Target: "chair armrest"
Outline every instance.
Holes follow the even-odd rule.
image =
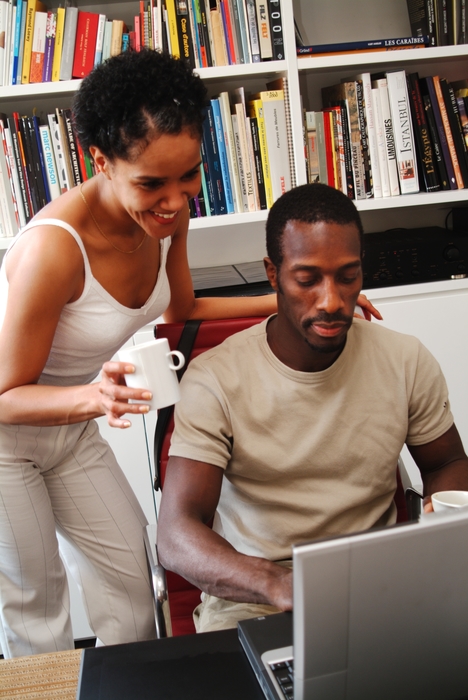
[[[155,613],[156,635],[157,639],[172,636],[172,631],[165,571],[163,566],[159,562],[156,543],[156,525],[147,525],[143,530],[143,535],[147,558],[148,567],[153,594]]]
[[[421,513],[421,507],[423,496],[423,484],[420,472],[408,449],[405,445],[398,459],[398,468],[405,495],[407,513],[409,520],[418,520]]]

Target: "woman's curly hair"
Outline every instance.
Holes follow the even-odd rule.
[[[202,136],[203,108],[206,103],[206,89],[202,81],[183,60],[176,59],[165,53],[146,49],[139,52],[128,51],[111,58],[94,69],[83,81],[73,101],[73,113],[74,125],[82,148],[89,153],[90,146],[96,146],[110,159],[118,158],[131,161],[135,147],[145,147],[156,134],[177,134],[188,128],[195,136]]]

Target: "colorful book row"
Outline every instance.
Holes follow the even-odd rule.
[[[406,74],[404,70],[372,75],[364,73],[335,85],[322,88],[323,111],[306,111],[304,128],[309,182],[323,182],[339,189],[354,199],[376,198],[423,192],[468,188],[468,81],[449,82],[441,76],[419,77],[417,73]]]
[[[293,163],[286,78],[281,78],[266,85],[267,89],[246,97],[244,88],[237,88],[230,96],[226,91],[211,99],[206,111],[201,151],[202,159],[202,188],[191,204],[191,216],[197,217],[257,211],[270,208],[275,200],[296,184]]]
[[[93,161],[82,150],[74,131],[70,109],[58,109],[47,117],[47,124],[41,124],[37,117],[21,116],[16,112],[10,117],[1,114],[0,123],[1,142],[0,147],[0,236],[12,236],[34,216],[41,208],[64,192],[81,183],[94,175]]]

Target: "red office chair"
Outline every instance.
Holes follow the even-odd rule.
[[[149,525],[144,535],[155,598],[157,633],[158,637],[185,635],[195,632],[192,616],[193,609],[200,603],[200,590],[175,573],[164,570],[158,562],[155,541],[155,527]],[[161,324],[155,327],[156,338],[167,337],[171,349],[179,349],[187,359],[184,368],[178,372],[180,380],[190,360],[207,350],[219,344],[231,335],[262,321],[264,317],[250,317],[211,321],[188,321],[187,323]],[[173,406],[163,409],[159,412],[154,441],[155,489],[160,490],[164,482],[171,436],[174,427],[173,414]],[[419,493],[406,484],[404,489],[400,475],[402,464],[399,459],[400,469],[397,469],[397,490],[395,496],[398,522],[415,519],[419,516],[421,498]]]

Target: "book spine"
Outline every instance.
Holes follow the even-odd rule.
[[[207,215],[212,216],[216,215],[214,187],[212,179],[210,174],[208,158],[206,150],[205,136],[204,134],[201,143],[201,153],[203,169],[202,170],[202,187],[204,186],[206,190]]]
[[[98,22],[98,26],[96,40],[96,44],[94,60],[94,67],[100,65],[102,61],[102,56],[104,36],[105,25],[106,19],[106,15],[102,14],[99,14]]]
[[[276,60],[283,60],[285,57],[281,7],[280,0],[268,0],[268,9],[270,25],[273,59]]]
[[[70,149],[65,121],[64,110],[56,107],[56,117],[58,125],[59,140],[61,148],[61,153],[63,157],[63,163],[65,167],[66,175],[66,185],[68,190],[72,189],[75,185],[75,182],[71,157]]]
[[[468,116],[467,107],[465,102],[465,98],[461,97],[456,98],[457,103],[461,127],[466,146],[468,147]]]
[[[243,211],[248,212],[249,210],[249,200],[247,190],[246,169],[248,165],[245,159],[246,151],[242,149],[239,122],[240,120],[245,121],[242,114],[239,119],[237,111],[231,115],[232,126],[233,128],[234,141],[236,149],[236,156],[238,164],[239,177],[241,188]]]
[[[58,177],[54,154],[49,127],[46,125],[40,125],[39,130],[41,141],[42,149],[46,170],[47,179],[51,201],[60,196],[61,192]]]
[[[437,191],[440,189],[440,185],[437,172],[435,158],[433,153],[430,134],[426,119],[419,83],[418,73],[413,73],[408,75],[408,89],[410,100],[410,104],[415,136],[416,148],[418,156],[418,169],[420,177],[420,187],[428,192]]]
[[[372,94],[372,87],[370,73],[361,73],[359,77],[362,82],[364,104],[365,120],[367,129],[368,147],[370,163],[370,167],[372,176],[373,197],[378,198],[383,197],[377,141],[376,128],[376,124]]]
[[[446,107],[451,130],[461,172],[465,187],[468,187],[468,154],[459,115],[458,105],[456,99],[452,86],[448,83],[446,79],[440,78],[440,85]]]
[[[418,47],[425,47],[428,43],[427,34],[419,37],[415,36],[376,40],[331,43],[325,44],[319,44],[311,46],[297,46],[297,56],[327,53],[334,53],[383,49],[391,50],[396,49]]]
[[[35,0],[28,0],[26,11],[26,21],[23,51],[22,74],[21,81],[24,85],[29,83],[29,78],[31,61],[32,45],[34,28],[35,10],[36,4]]]
[[[372,88],[372,99],[374,111],[374,115],[376,134],[377,153],[379,161],[379,169],[381,184],[382,196],[387,197],[391,196],[386,150],[384,124],[380,100],[379,88]]]
[[[328,182],[328,171],[327,164],[326,147],[324,119],[325,116],[323,111],[315,111],[315,118],[317,137],[317,143],[319,174],[319,182],[326,185]]]
[[[374,193],[373,188],[373,175],[371,167],[366,117],[364,105],[364,97],[362,80],[356,80],[356,93],[358,112],[358,120],[360,136],[361,149],[364,166],[364,176],[365,192],[366,198],[372,198]]]
[[[254,117],[250,119],[250,123],[252,138],[252,142],[254,157],[255,172],[257,180],[257,187],[259,199],[259,207],[261,211],[267,209],[266,191],[265,186],[262,162],[259,139],[257,119]]]
[[[15,235],[19,229],[20,225],[20,220],[16,195],[10,161],[4,123],[0,118],[0,148],[1,150],[0,159],[2,163],[2,169],[4,180],[5,196],[9,217],[9,221],[10,235]]]
[[[232,0],[233,6],[237,11],[239,26],[239,39],[241,47],[241,53],[242,57],[241,62],[246,63],[252,63],[251,58],[249,38],[249,32],[247,23],[246,10],[243,0]]]
[[[72,118],[70,109],[63,110],[63,115],[65,123],[66,133],[71,159],[74,184],[78,185],[82,183],[82,178],[79,163],[77,145],[72,126]]]
[[[42,81],[45,52],[47,18],[47,12],[36,12],[35,17],[33,39],[31,54],[29,82],[32,83],[37,83]]]
[[[447,171],[437,128],[434,115],[434,112],[430,98],[428,94],[424,94],[422,95],[426,119],[431,137],[431,141],[433,148],[434,156],[442,190],[447,190],[451,189]]]
[[[239,0],[228,0],[230,10],[234,42],[235,46],[236,58],[237,63],[242,64],[246,63],[242,44],[239,11]]]
[[[198,68],[203,67],[207,67],[205,47],[204,46],[204,39],[201,24],[201,18],[199,4],[196,0],[189,0],[189,12],[191,32],[193,39],[193,46],[195,61],[195,66]]]
[[[45,82],[50,82],[52,79],[52,68],[55,44],[57,21],[57,13],[49,11],[47,14],[46,41],[42,81]]]
[[[70,187],[68,180],[64,154],[60,136],[60,131],[58,121],[55,114],[48,114],[48,121],[52,145],[54,153],[60,191],[62,193],[66,192]]]
[[[221,13],[216,0],[210,0],[210,22],[213,40],[215,65],[218,66],[224,66],[229,65],[229,63]]]
[[[261,60],[268,60],[272,59],[273,55],[270,29],[267,5],[267,0],[256,0],[256,5],[257,27],[259,39],[260,51]]]
[[[465,185],[460,166],[451,129],[446,105],[444,100],[439,77],[434,75],[433,82],[435,93],[439,108],[448,148],[458,189],[463,189]]]
[[[237,158],[233,132],[229,97],[228,93],[225,91],[220,93],[219,98],[219,103],[224,133],[224,139],[226,146],[228,164],[231,181],[232,194],[235,212],[242,213],[243,209],[242,195],[239,175]]]
[[[224,137],[224,130],[220,108],[219,99],[215,98],[211,100],[213,119],[216,136],[223,183],[226,202],[227,213],[235,213],[234,201],[232,193],[231,180],[225,140]]]
[[[201,173],[201,188],[202,196],[204,207],[204,216],[211,216],[212,212],[210,204],[209,195],[205,170],[205,158],[203,154],[203,144],[202,142],[201,153],[202,162]],[[200,200],[200,192],[199,194],[199,202]],[[203,213],[203,210],[201,206],[200,207]]]
[[[347,177],[345,161],[345,157],[344,138],[341,111],[341,106],[333,107],[333,121],[335,136],[335,144],[337,156],[337,166],[340,183],[340,188],[343,193],[347,195]]]
[[[206,13],[204,0],[194,0],[197,20],[200,45],[201,63],[202,67],[208,67],[212,66],[211,49],[208,29],[206,17]]]
[[[13,85],[17,84],[18,66],[20,49],[21,37],[21,29],[23,6],[23,2],[19,0],[17,4],[16,16],[15,18],[14,37],[13,42],[14,46],[13,51],[13,62],[11,74],[12,78],[11,81]]]
[[[260,203],[256,170],[255,161],[255,157],[252,138],[251,127],[251,122],[250,117],[246,116],[245,121],[246,133],[247,149],[252,175],[252,185],[255,209],[256,211],[260,210]]]
[[[405,71],[387,72],[387,82],[394,134],[401,194],[407,194],[419,192],[419,187],[414,139],[412,126]]]
[[[36,115],[28,119],[28,122],[30,131],[34,158],[36,165],[36,177],[38,184],[38,189],[43,207],[51,200],[50,192],[48,184],[46,168],[42,150],[41,138],[39,131],[39,121]]]
[[[291,188],[290,165],[288,147],[284,92],[280,90],[275,90],[271,91],[265,91],[260,94],[263,104],[267,138],[273,194],[275,200]]]
[[[63,39],[59,79],[62,81],[67,80],[71,80],[72,75],[75,41],[77,28],[78,10],[76,7],[68,6],[66,9],[64,30]]]
[[[431,34],[434,30],[433,21],[429,5],[428,4],[428,0],[407,0],[407,6],[412,35],[416,37],[420,37],[431,36]],[[433,44],[432,37],[431,39],[431,45]]]
[[[26,182],[26,176],[23,164],[23,159],[18,134],[17,126],[14,119],[8,118],[7,122],[11,136],[13,148],[13,153],[15,158],[18,177],[21,193],[21,198],[23,205],[26,222],[28,222],[32,217],[32,213],[28,191],[28,186]]]
[[[89,12],[78,11],[77,27],[72,72],[72,78],[82,78],[87,76],[91,71],[94,66],[94,60],[96,49],[96,43],[99,19],[99,15]]]
[[[178,38],[180,57],[186,60],[192,68],[195,68],[195,59],[193,45],[193,40],[191,32],[189,13],[188,14],[187,3],[185,0],[176,0],[176,15]]]
[[[35,175],[35,167],[33,161],[31,141],[27,121],[27,117],[18,117],[19,132],[21,136],[21,141],[23,149],[23,165],[26,175],[26,179],[28,183],[28,189],[33,213],[37,214],[41,207],[39,197],[37,190],[37,185]]]
[[[264,115],[263,104],[261,99],[256,99],[249,102],[250,117],[256,119],[260,152],[261,157],[266,200],[268,210],[273,206],[274,200],[269,159],[265,120]]]
[[[175,0],[166,0],[165,4],[167,12],[169,34],[170,38],[170,52],[175,58],[180,58],[180,51],[178,35],[176,9]]]
[[[65,16],[65,8],[57,8],[57,14],[56,31],[54,51],[52,66],[52,74],[51,78],[53,82],[60,80],[60,73],[61,57],[62,53],[64,32]]]
[[[224,36],[228,58],[229,65],[234,65],[240,62],[238,59],[234,39],[229,4],[227,0],[218,0],[218,8],[221,14]]]
[[[255,0],[244,0],[244,7],[245,5],[247,23],[250,43],[251,63],[260,62],[261,58],[259,38],[257,25],[256,14]]]
[[[18,57],[17,71],[16,76],[16,84],[21,84],[22,80],[22,71],[24,52],[24,45],[26,30],[27,8],[27,0],[23,0],[22,5],[21,18],[20,41]]]

